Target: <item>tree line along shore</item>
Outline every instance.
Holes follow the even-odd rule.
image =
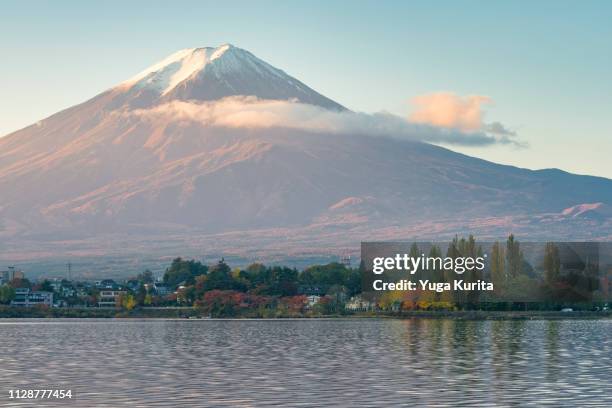
[[[166,269],[161,279],[155,279],[151,271],[144,271],[120,283],[109,279],[95,282],[87,282],[62,280],[31,282],[22,275],[5,282],[0,288],[0,317],[244,317],[255,318],[373,316],[483,318],[571,317],[601,317],[609,316],[607,298],[607,277],[598,275],[588,263],[570,272],[563,272],[558,248],[552,243],[546,243],[540,272],[525,261],[518,241],[511,234],[505,242],[495,242],[491,249],[490,265],[487,274],[466,273],[463,277],[468,282],[483,279],[491,280],[499,290],[484,297],[478,293],[452,293],[387,291],[375,297],[363,292],[363,275],[369,272],[363,262],[355,268],[335,262],[324,265],[314,265],[301,271],[285,266],[268,266],[256,262],[244,268],[232,268],[222,259],[210,266],[195,260],[176,258]],[[483,252],[473,236],[465,238],[456,237],[449,243],[446,254],[455,257]],[[28,307],[16,307],[18,297],[28,293],[51,293],[54,297],[53,304],[33,304]],[[452,279],[443,271],[432,271],[430,278],[442,282]],[[539,301],[507,301],[527,294]],[[430,255],[439,255],[442,251],[435,245],[429,249]],[[414,243],[410,253],[419,254],[419,249]]]

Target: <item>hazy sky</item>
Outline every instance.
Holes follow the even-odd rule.
[[[247,50],[351,109],[366,112],[388,111],[408,118],[414,97],[445,91],[465,98],[470,95],[487,96],[490,101],[482,106],[486,123],[499,122],[518,133],[518,138],[530,146],[522,148],[507,146],[452,148],[490,160],[530,168],[558,167],[568,171],[612,177],[612,1],[514,1],[358,2],[354,1],[202,2],[159,2],[151,1],[59,2],[3,1],[0,17],[0,134],[4,135],[86,99],[126,79],[178,49],[201,46],[214,46],[228,42]]]

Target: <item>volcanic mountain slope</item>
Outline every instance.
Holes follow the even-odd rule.
[[[371,230],[442,220],[456,221],[557,213],[573,206],[594,203],[612,204],[612,180],[571,174],[558,170],[533,171],[495,164],[425,143],[359,134],[335,134],[284,127],[229,127],[182,113],[204,103],[208,115],[220,107],[207,104],[238,99],[248,109],[250,102],[263,100],[312,105],[331,112],[347,112],[343,106],[319,94],[296,79],[239,48],[225,45],[220,47],[181,50],[137,76],[81,104],[58,113],[31,126],[0,139],[0,237],[77,237],[119,232],[157,234],[184,229],[186,237],[195,230],[208,234],[271,228],[302,228],[319,225],[349,230],[360,225]],[[609,223],[601,222],[601,237],[610,234]],[[499,230],[506,232],[511,224],[499,224]]]

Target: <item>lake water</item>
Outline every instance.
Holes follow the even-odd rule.
[[[345,320],[0,320],[0,405],[8,402],[8,389],[53,387],[73,390],[77,397],[69,406],[279,406],[522,406],[612,406],[612,321],[493,321],[349,319]]]

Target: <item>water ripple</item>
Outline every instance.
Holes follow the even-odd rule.
[[[2,343],[0,354],[1,401],[7,402],[8,388],[71,388],[77,397],[70,406],[212,406],[216,407],[289,406],[425,406],[448,407],[475,406],[586,406],[612,407],[612,356],[610,338],[612,321],[521,321],[382,320],[93,320],[5,320],[0,323]],[[36,406],[54,406],[55,401],[38,401]],[[29,401],[15,401],[27,406]]]

